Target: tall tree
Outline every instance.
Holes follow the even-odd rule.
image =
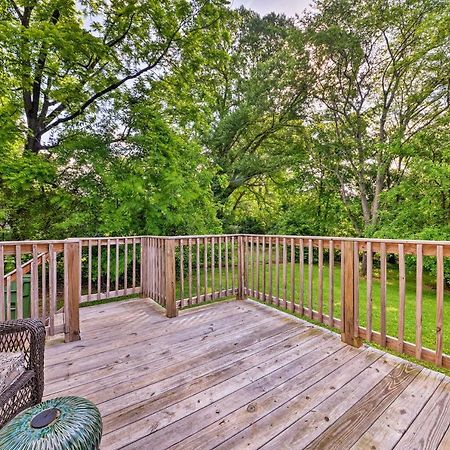
[[[0,78],[12,79],[15,86],[11,93],[11,102],[20,103],[25,119],[23,126],[26,150],[36,153],[43,149],[49,149],[58,143],[58,133],[62,124],[69,124],[91,112],[97,103],[119,88],[146,74],[156,78],[163,76],[178,59],[180,50],[186,41],[197,38],[217,21],[222,11],[223,0],[182,0],[175,2],[168,0],[111,1],[101,0],[84,0],[80,2],[73,0],[2,0],[0,12],[0,35],[2,39]],[[45,139],[51,133],[51,139]]]
[[[449,25],[449,3],[441,0],[380,0],[374,1],[320,0],[315,3],[317,11],[310,16],[308,24],[312,45],[312,66],[316,75],[317,82],[314,94],[317,103],[312,119],[320,128],[327,127],[327,133],[317,133],[316,146],[328,149],[328,158],[324,160],[329,176],[334,178],[344,204],[357,234],[372,233],[379,224],[380,201],[382,193],[398,183],[407,170],[414,153],[411,143],[414,137],[434,126],[448,110],[450,101],[450,88]],[[359,202],[359,208],[355,209],[355,201]]]
[[[308,69],[308,61],[303,33],[295,25],[294,21],[281,15],[271,14],[262,18],[254,12],[241,9],[231,25],[232,33],[231,39],[225,43],[229,57],[214,67],[215,78],[212,90],[214,102],[211,129],[204,142],[217,171],[214,189],[218,201],[222,208],[222,216],[226,209],[235,208],[247,193],[258,198],[266,180],[278,172],[286,169],[290,157],[301,141],[305,105],[311,78]]]

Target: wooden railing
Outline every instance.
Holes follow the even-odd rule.
[[[81,280],[82,288],[81,302],[101,300],[141,293],[140,278],[140,255],[141,237],[103,237],[99,238],[80,238]]]
[[[47,334],[51,336],[61,332],[66,332],[66,340],[74,340],[77,336],[76,329],[70,332],[65,324],[76,321],[77,309],[67,310],[70,296],[78,297],[77,280],[73,281],[70,275],[78,266],[78,259],[72,257],[74,249],[78,249],[76,240],[55,241],[34,241],[0,242],[0,307],[0,320],[21,319],[25,317],[40,318],[46,326]],[[24,286],[29,285],[29,295],[24,296]],[[24,283],[24,276],[29,273],[30,275],[29,283]]]
[[[79,339],[79,304],[86,301],[101,300],[141,293],[140,281],[141,237],[109,237],[107,238],[87,238],[49,241],[22,241],[0,242],[0,316],[0,320],[20,319],[28,317],[41,319],[46,327],[47,334],[51,336],[63,332],[67,342]],[[30,273],[30,294],[24,297],[24,275]]]
[[[444,319],[449,319],[450,295],[445,293],[444,261],[450,256],[450,242],[342,238],[328,237],[268,236],[244,236],[246,259],[246,278],[245,293],[250,297],[299,314],[339,330],[344,342],[357,346],[361,345],[363,339],[405,354],[449,368],[450,358],[443,349],[450,350],[450,341],[444,333]],[[424,269],[425,257],[428,268],[428,281],[424,280]]]
[[[23,278],[25,273],[31,273],[31,316],[42,318],[50,335],[64,331],[66,341],[79,339],[79,304],[88,301],[102,301],[123,296],[138,295],[152,299],[164,308],[168,317],[175,317],[180,309],[222,299],[233,298],[239,299],[250,298],[302,316],[338,330],[344,342],[358,347],[364,340],[450,369],[450,335],[447,331],[450,327],[450,294],[446,290],[446,262],[450,255],[450,242],[319,237],[245,235],[163,236],[81,238],[57,241],[0,242],[0,321],[12,318],[12,285],[16,285],[16,318],[24,317]]]

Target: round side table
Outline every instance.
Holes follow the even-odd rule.
[[[98,408],[89,400],[79,397],[60,397],[45,401],[22,412],[4,426],[0,431],[0,449],[41,450],[95,450],[99,449],[102,433],[102,420]]]

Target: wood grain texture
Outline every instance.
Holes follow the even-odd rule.
[[[0,321],[4,321],[6,318],[6,313],[5,315],[6,308],[5,289],[6,285],[4,277],[5,273],[4,264],[4,251],[2,246],[0,246]]]
[[[380,415],[404,390],[419,373],[420,369],[415,366],[407,364],[402,364],[397,367],[385,378],[365,395],[363,399],[349,409],[319,437],[309,444],[306,448],[311,449],[341,449],[353,445],[359,438]]]
[[[268,449],[285,448],[303,448],[323,433],[334,422],[352,406],[361,401],[366,393],[378,383],[393,369],[394,363],[388,362],[383,355],[367,352],[366,357],[366,365],[360,357],[359,361],[352,360],[352,366],[355,362],[359,363],[360,372],[340,388],[338,387],[343,382],[338,379],[349,375],[337,372],[329,393],[329,397],[313,408],[303,408],[300,414],[295,411],[295,421],[289,420],[291,425],[262,448]],[[308,395],[310,401],[312,395]]]
[[[446,433],[450,424],[450,382],[447,377],[439,386],[415,420],[397,444],[395,450],[425,449],[429,450],[438,448]]]
[[[422,314],[423,292],[423,248],[421,244],[418,244],[416,251],[417,255],[416,264],[416,350],[415,354],[416,358],[421,359],[422,355]]]
[[[422,369],[375,349],[350,347],[342,343],[337,335],[250,300],[222,302],[181,311],[178,317],[166,320],[160,307],[145,298],[84,308],[79,311],[83,341],[48,346],[46,350],[46,396],[82,395],[95,402],[102,412],[104,427],[102,449],[133,448],[209,449],[214,448],[305,448],[351,448],[390,448],[397,443],[400,448],[435,448],[446,439],[450,418],[450,380],[427,369]]]
[[[373,286],[372,282],[373,278],[373,261],[372,244],[370,241],[367,246],[366,259],[367,259],[366,280],[366,338],[369,342],[372,337],[372,325],[373,291]]]
[[[334,242],[331,240],[329,243],[329,284],[328,301],[329,319],[328,326],[334,326]]]
[[[442,357],[443,349],[443,320],[444,298],[444,267],[443,250],[443,246],[437,246],[437,255],[436,259],[437,265],[436,290],[436,355],[435,364],[442,367],[443,355]]]
[[[364,450],[374,446],[379,450],[385,450],[393,448],[412,423],[438,387],[444,377],[443,375],[428,369],[423,369],[410,384],[357,441],[352,448],[352,450]]]

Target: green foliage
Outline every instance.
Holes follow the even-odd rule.
[[[0,220],[3,238],[19,239],[128,234],[188,234],[217,232],[280,233],[318,235],[358,235],[399,238],[450,239],[449,26],[449,3],[443,0],[357,0],[316,0],[313,12],[297,20],[274,14],[262,17],[250,10],[228,8],[222,0],[182,0],[175,2],[147,0],[118,2],[57,0],[28,2],[3,0],[0,4],[0,58]],[[427,271],[433,275],[433,261],[424,260]],[[450,280],[450,268],[445,266],[446,278]]]

